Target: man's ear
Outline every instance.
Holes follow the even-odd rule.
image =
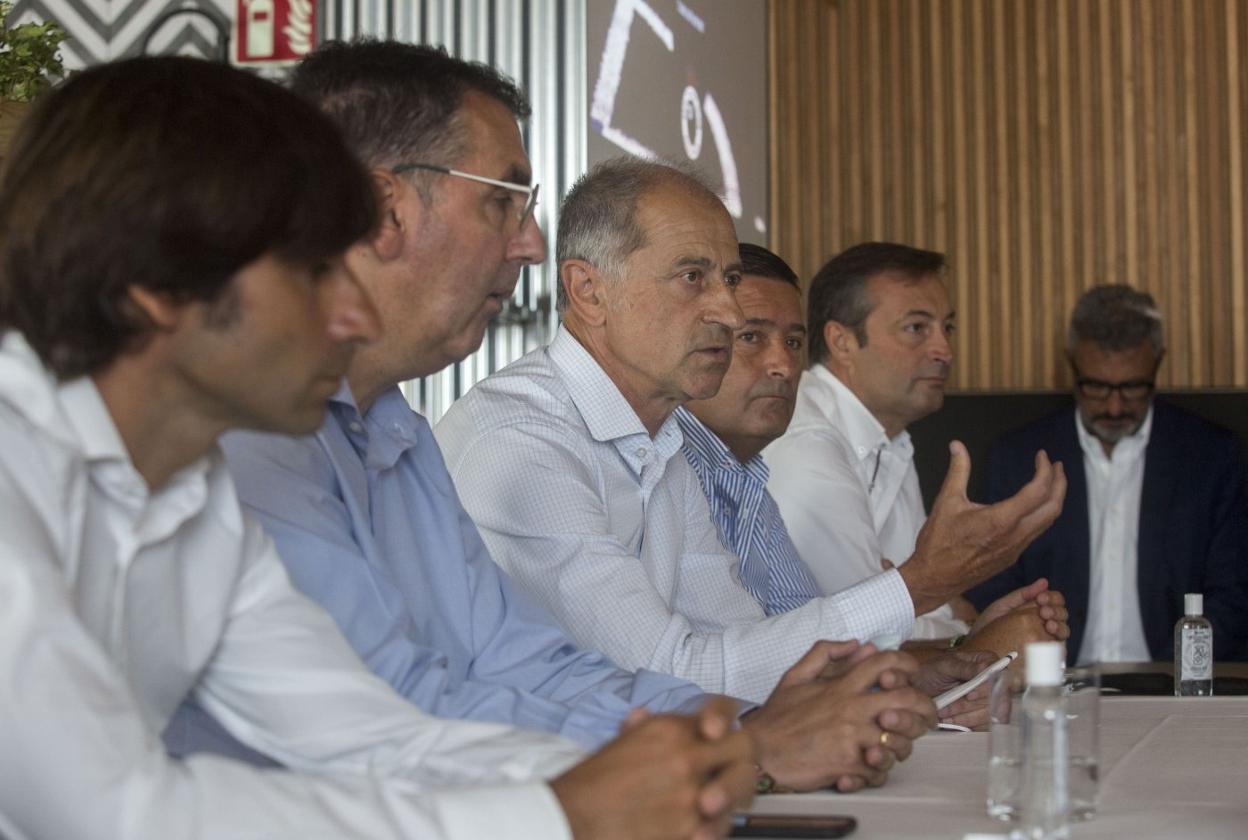
[[[421,222],[420,216],[424,209],[423,200],[407,201],[403,200],[414,190],[413,186],[388,170],[380,167],[375,167],[369,170],[379,208],[379,219],[377,227],[369,239],[369,243],[379,259],[384,262],[396,259],[402,254],[406,230]]]
[[[828,349],[829,360],[842,366],[848,364],[859,347],[857,336],[853,330],[838,322],[830,320],[824,325],[823,336],[825,344]]]
[[[188,304],[174,302],[170,295],[135,285],[127,287],[127,305],[143,313],[151,324],[159,331],[166,332],[173,331],[178,325]]]
[[[559,264],[559,281],[563,288],[567,299],[567,313],[574,313],[579,320],[588,325],[595,326],[601,325],[605,319],[607,298],[605,286],[607,282],[595,266],[583,260],[577,259],[566,259]]]

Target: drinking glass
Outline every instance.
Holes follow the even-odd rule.
[[[986,804],[988,816],[1009,821],[1018,819],[1021,796],[1023,749],[1021,703],[1025,687],[1020,675],[1008,669],[993,677],[989,697],[989,760]],[[1069,768],[1069,794],[1072,820],[1088,820],[1095,816],[1099,783],[1099,704],[1101,677],[1098,665],[1066,668],[1064,679],[1067,703],[1067,721]]]
[[[1095,816],[1099,786],[1099,705],[1101,686],[1101,672],[1097,664],[1067,668],[1064,675],[1067,698],[1067,725],[1070,762],[1069,783],[1070,812],[1072,820],[1088,820]]]
[[[1021,711],[1021,703],[1024,685],[1020,675],[1013,669],[1007,669],[992,676],[989,697],[989,764],[988,769],[987,812],[990,817],[1001,820],[1016,820],[1020,809],[1023,750]]]

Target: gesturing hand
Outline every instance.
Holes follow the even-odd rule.
[[[1043,452],[1037,452],[1035,476],[1012,497],[990,506],[972,503],[967,496],[967,484],[970,473],[970,459],[962,443],[955,441],[950,444],[951,460],[946,478],[928,519],[918,536],[914,555],[898,569],[909,590],[917,616],[946,602],[953,596],[990,577],[1013,563],[1024,548],[1050,525],[1060,513],[1066,489],[1066,479],[1061,464],[1052,465]]]

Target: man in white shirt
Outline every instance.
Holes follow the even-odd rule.
[[[944,283],[944,255],[894,243],[873,242],[856,245],[829,260],[812,279],[808,301],[809,369],[801,373],[792,420],[784,434],[763,450],[770,473],[768,488],[777,503],[795,545],[825,593],[839,591],[878,574],[883,565],[902,564],[911,556],[926,518],[907,426],[940,408],[953,353],[948,338],[954,328],[954,315]],[[1049,629],[1023,612],[989,628],[992,621],[1003,614],[998,605],[974,626],[975,646],[1002,654],[1055,632],[1065,639],[1066,629],[1058,616],[1050,616]],[[913,637],[947,647],[963,639],[972,628],[947,603],[917,617]],[[1064,611],[1061,594],[1047,591],[1035,608]],[[1015,593],[1037,596],[1045,583]]]
[[[760,246],[744,243],[739,247],[745,270],[736,295],[746,323],[734,336],[733,361],[716,396],[694,401],[676,413],[685,436],[685,454],[697,472],[723,540],[742,558],[742,582],[766,605],[778,602],[769,614],[791,608],[821,593],[832,594],[857,582],[828,569],[840,564],[839,552],[846,552],[845,564],[858,564],[862,559],[852,547],[857,541],[878,552],[881,548],[856,533],[843,535],[828,527],[819,541],[807,540],[812,556],[804,559],[790,538],[789,530],[767,488],[769,469],[761,454],[790,427],[808,335],[797,277],[782,259]],[[1066,614],[1059,595],[1041,585],[1008,592],[984,610],[964,647],[1001,655],[1030,641],[1064,638]],[[817,454],[843,430],[834,422],[830,437],[821,423],[806,424],[813,440],[800,446],[805,473],[830,473],[850,465],[836,457],[849,447],[833,447],[831,467]],[[845,492],[818,500],[828,519],[842,527],[854,527],[843,509],[856,510],[866,505],[866,487],[847,480]],[[916,618],[914,638],[943,638],[939,648],[949,649],[951,638],[968,633],[969,626],[951,617],[928,614]],[[785,593],[796,590],[802,597],[782,601],[773,590]],[[880,553],[874,565],[860,577],[870,577],[880,570]],[[914,541],[912,536],[904,553],[891,556],[910,556]],[[813,395],[809,389],[802,395],[810,409]],[[817,580],[807,569],[818,569]]]
[[[448,722],[425,716],[364,668],[324,612],[293,590],[267,536],[242,513],[214,442],[234,426],[303,435],[317,428],[358,343],[377,336],[377,315],[339,255],[376,223],[372,186],[335,131],[314,109],[274,85],[220,65],[179,58],[146,58],[86,70],[46,97],[21,128],[0,191],[0,696],[0,834],[8,838],[131,838],[268,836],[437,837],[603,836],[625,824],[641,836],[709,836],[723,829],[729,808],[747,799],[754,780],[749,736],[728,732],[732,708],[709,707],[697,716],[640,719],[624,737],[573,768],[581,752],[562,738],[483,723]],[[241,741],[280,759],[291,771],[264,772],[215,757],[169,758],[158,737],[168,718],[190,692]]]
[[[343,391],[333,397],[326,422],[315,436],[291,437],[245,432],[225,435],[222,446],[246,511],[254,513],[274,539],[296,587],[325,606],[366,664],[417,706],[442,716],[497,721],[560,732],[595,745],[613,737],[634,705],[669,711],[700,707],[708,699],[696,686],[665,673],[621,670],[600,654],[575,644],[526,590],[513,584],[494,564],[461,506],[426,422],[408,407],[398,384],[440,369],[480,346],[488,321],[513,291],[522,266],[545,259],[544,236],[532,212],[531,170],[517,121],[528,112],[522,93],[492,69],[454,59],[435,47],[363,40],[326,43],[298,66],[291,89],[328,113],[368,164],[382,208],[382,224],[348,250],[344,261],[377,306],[386,333],[355,353]],[[835,746],[836,728],[816,702],[806,701],[807,715],[792,714],[796,685],[743,716],[743,725],[765,754],[776,785],[813,788],[836,780],[854,786]],[[188,704],[166,731],[166,742],[178,753],[205,749],[258,761],[223,736],[218,725]],[[861,782],[883,779],[879,768],[864,768]],[[903,738],[890,744],[904,755]]]
[[[906,638],[915,614],[949,598],[947,579],[954,576],[974,582],[1004,566],[1059,511],[1065,478],[1041,458],[1035,482],[1002,508],[986,513],[965,501],[966,458],[960,451],[939,509],[916,556],[910,582],[893,570],[843,593],[770,618],[737,579],[738,558],[721,545],[696,477],[679,451],[682,438],[672,411],[690,399],[714,395],[730,362],[732,332],[743,323],[734,293],[741,267],[731,220],[714,193],[689,174],[655,163],[620,158],[597,167],[571,190],[561,211],[557,245],[563,325],[553,342],[479,384],[452,407],[436,431],[461,496],[498,563],[538,596],[582,645],[604,651],[623,667],[661,669],[692,680],[705,689],[762,701],[789,666],[819,639]],[[855,731],[881,733],[876,709],[854,723]],[[907,712],[931,720],[931,705],[916,704]],[[908,656],[893,660],[914,670]]]
[[[1152,296],[1124,285],[1101,285],[1085,291],[1073,309],[1066,348],[1073,375],[1075,405],[1008,433],[992,447],[987,463],[988,496],[1007,494],[1018,479],[1021,455],[1041,448],[1070,465],[1070,498],[1057,523],[1022,555],[1019,566],[967,593],[978,604],[1013,586],[1021,575],[1046,575],[1067,592],[1072,613],[1069,657],[1079,663],[1173,659],[1173,626],[1182,614],[1185,593],[1203,593],[1205,614],[1214,626],[1214,655],[1219,661],[1248,658],[1248,512],[1242,444],[1229,432],[1154,396],[1157,373],[1164,356],[1163,323]]]

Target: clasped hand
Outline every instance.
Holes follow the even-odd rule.
[[[937,722],[932,700],[910,684],[919,669],[914,657],[899,651],[878,652],[870,643],[820,641],[784,675],[765,704],[744,717],[742,726],[756,737],[762,769],[771,774],[779,788],[798,791],[832,787],[845,792],[883,784],[891,767],[911,754],[913,742]]]

